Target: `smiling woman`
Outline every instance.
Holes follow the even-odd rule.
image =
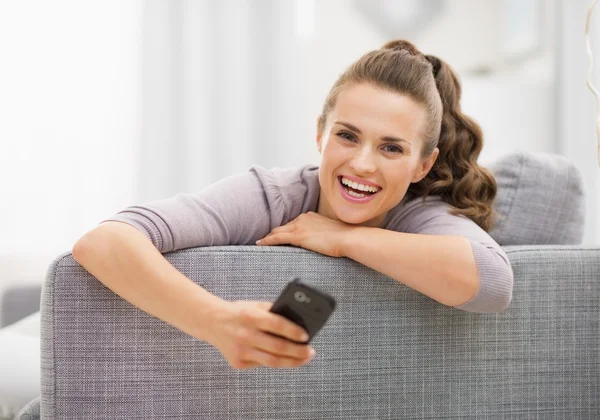
[[[322,156],[320,171],[321,180],[331,180],[322,184],[319,213],[349,223],[367,226],[380,226],[386,214],[400,202],[411,183],[419,180],[438,154],[437,148],[428,160],[421,162],[417,152],[422,148],[420,144],[427,117],[425,108],[407,96],[383,89],[371,83],[351,83],[338,93],[334,106],[320,117],[318,125],[317,146]],[[345,189],[339,182],[340,177],[354,182],[349,186],[370,185],[379,188],[375,195],[358,197],[358,192]],[[347,203],[371,205],[350,206]],[[341,187],[341,194],[336,193]]]
[[[336,140],[331,155],[339,161],[347,158],[350,169],[367,174],[378,171],[382,177],[387,177],[389,188],[393,186],[394,190],[380,197],[379,219],[368,225],[378,225],[387,212],[406,194],[424,198],[430,195],[437,195],[453,206],[452,214],[468,216],[485,230],[492,229],[494,216],[492,206],[496,191],[494,176],[476,163],[483,145],[482,133],[478,125],[460,111],[460,84],[455,73],[445,62],[431,55],[425,56],[407,41],[392,41],[383,46],[380,50],[369,52],[347,69],[333,86],[318,121],[318,147],[321,152],[324,135],[327,144],[332,135]],[[350,214],[340,214],[335,211],[335,204],[331,203],[332,208],[323,211],[349,222],[358,223]],[[324,154],[320,171],[329,171],[329,160]],[[378,150],[372,156],[368,150]]]
[[[513,273],[507,256],[486,231],[493,225],[492,203],[497,189],[493,176],[476,163],[483,141],[478,126],[460,112],[460,83],[449,66],[433,56],[425,56],[407,41],[394,41],[366,54],[349,67],[334,85],[317,120],[316,145],[321,155],[321,164],[282,169],[265,169],[255,165],[247,172],[229,176],[198,192],[130,207],[109,218],[81,238],[73,248],[73,257],[102,283],[135,306],[216,347],[234,368],[248,368],[260,365],[275,367],[297,367],[309,362],[314,355],[309,346],[292,342],[301,340],[302,328],[270,312],[270,302],[229,302],[211,294],[180,273],[161,255],[170,251],[201,246],[257,244],[263,246],[289,244],[334,257],[347,257],[378,271],[445,305],[468,311],[497,312],[504,310],[511,300]]]

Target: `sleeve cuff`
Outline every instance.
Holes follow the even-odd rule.
[[[454,307],[456,308],[471,312],[486,313],[501,312],[508,307],[512,298],[514,275],[507,256],[501,251],[492,250],[477,242],[470,240],[479,275],[479,289],[475,296],[465,303]]]
[[[134,227],[146,236],[161,253],[168,252],[164,250],[169,248],[168,240],[163,240],[163,236],[159,227],[148,217],[144,215],[145,209],[135,208],[127,208],[129,209],[119,212],[114,216],[102,222],[113,221],[126,223]],[[172,239],[171,242],[171,248],[172,246]]]

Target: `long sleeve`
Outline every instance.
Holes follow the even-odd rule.
[[[427,197],[425,205],[420,198],[414,199],[400,206],[386,218],[386,229],[410,233],[436,235],[453,235],[465,237],[470,241],[478,272],[479,288],[475,296],[465,303],[455,308],[473,312],[497,312],[505,309],[509,304],[512,298],[513,283],[514,275],[507,255],[491,237],[473,221],[465,216],[453,215],[449,213],[451,206],[436,196]]]
[[[247,172],[230,176],[210,185],[198,193],[180,193],[173,197],[127,208],[107,220],[127,223],[137,228],[149,238],[161,253],[199,246],[233,245],[250,244],[270,231],[272,211],[278,207],[277,192],[272,189],[268,198],[261,181],[253,169]]]
[[[151,202],[126,208],[105,221],[115,221],[127,223],[135,227],[148,237],[161,253],[199,246],[234,245],[254,245],[256,240],[265,236],[274,228],[290,221],[301,213],[316,209],[319,194],[318,179],[318,168],[311,165],[305,165],[300,167],[268,170],[254,164],[248,172],[232,175],[210,185],[198,193],[181,193],[171,198]]]

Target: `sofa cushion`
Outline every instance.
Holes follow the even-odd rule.
[[[564,156],[549,153],[516,151],[498,159],[487,167],[494,174],[498,187],[494,208],[498,214],[495,227],[488,232],[500,245],[565,244],[581,244],[585,225],[585,194],[582,174],[576,166]]]
[[[13,420],[40,420],[40,407],[41,397],[37,397],[31,401],[16,414]]]

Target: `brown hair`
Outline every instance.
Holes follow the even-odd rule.
[[[465,215],[487,231],[492,228],[496,215],[492,207],[497,191],[496,181],[490,171],[478,165],[477,160],[483,145],[483,137],[481,129],[475,121],[462,113],[460,107],[461,87],[457,75],[447,63],[431,55],[423,55],[411,42],[396,40],[387,43],[380,49],[367,53],[349,67],[338,79],[327,96],[319,121],[319,130],[323,130],[327,115],[334,107],[338,95],[343,88],[353,84],[368,83],[378,87],[405,95],[426,107],[428,118],[423,134],[424,142],[420,158],[426,160],[438,146],[439,155],[428,174],[420,181],[409,186],[407,193],[411,198],[422,197],[424,201],[428,195],[438,195],[452,206],[451,215]]]

